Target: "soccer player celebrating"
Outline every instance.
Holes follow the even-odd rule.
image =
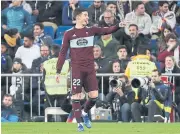
[[[107,28],[93,27],[87,27],[89,16],[88,18],[88,13],[86,9],[81,8],[77,8],[74,12],[74,17],[76,20],[76,25],[71,29],[65,32],[62,45],[61,51],[58,58],[57,67],[57,71],[56,80],[59,84],[60,78],[59,74],[61,73],[61,70],[65,60],[68,49],[69,47],[70,49],[71,64],[72,80],[72,104],[73,112],[78,124],[78,131],[84,131],[83,123],[82,123],[81,118],[82,116],[84,123],[84,124],[87,128],[91,128],[91,122],[87,114],[90,109],[95,105],[98,95],[98,86],[96,78],[96,75],[94,67],[93,46],[94,35],[98,35],[109,34],[116,31],[121,27],[122,27],[126,26],[124,22],[119,23],[118,25]],[[89,99],[86,102],[83,110],[81,110],[80,100],[81,96],[81,90],[83,86],[88,94]]]

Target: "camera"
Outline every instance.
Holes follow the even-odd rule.
[[[113,79],[110,81],[110,86],[113,88],[122,87],[126,84],[124,82],[118,79]]]
[[[145,86],[143,85],[148,85],[151,80],[149,77],[137,77],[139,78],[134,78],[131,82],[132,87],[137,88]]]

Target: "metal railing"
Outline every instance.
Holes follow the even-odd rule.
[[[30,117],[32,117],[32,107],[33,109],[32,102],[32,84],[33,86],[32,79],[33,77],[37,77],[38,79],[38,114],[40,117],[40,96],[41,98],[40,94],[41,90],[40,91],[41,77],[44,75],[42,74],[1,74],[1,77],[6,77],[6,93],[8,93],[8,86],[9,88],[8,81],[8,77],[22,77],[22,91],[23,97],[22,95],[22,100],[24,100],[24,77],[30,77]],[[101,83],[104,83],[104,77],[115,76],[120,76],[124,75],[123,73],[119,74],[109,73],[100,73],[95,75],[98,77],[101,77]],[[173,74],[161,74],[164,76],[174,76],[172,77],[176,76],[174,77],[180,76],[180,73],[176,74],[175,73]],[[103,86],[105,85],[101,84],[101,93],[105,92],[104,91],[104,87]],[[173,102],[175,97],[175,96],[173,93]],[[173,80],[173,84],[175,84],[174,78]],[[102,93],[102,100],[104,96],[103,95]]]

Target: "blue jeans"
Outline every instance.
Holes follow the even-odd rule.
[[[123,122],[129,122],[131,117],[131,111],[130,106],[131,108],[130,104],[126,103],[125,103],[121,106],[120,110],[121,114],[121,118]]]

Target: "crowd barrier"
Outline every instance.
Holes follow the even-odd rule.
[[[41,74],[1,74],[1,78],[4,77],[6,77],[6,93],[9,93],[8,88],[9,87],[8,82],[9,84],[8,79],[8,77],[22,77],[22,91],[23,97],[22,95],[22,100],[24,100],[24,77],[30,77],[30,102],[28,102],[30,105],[30,116],[32,119],[32,108],[33,110],[32,101],[32,84],[33,86],[32,79],[33,77],[37,77],[38,79],[38,116],[40,116],[41,110],[40,112],[41,108],[40,108],[41,106],[40,101],[41,95],[40,84],[41,78],[44,76]],[[119,74],[109,73],[103,74],[105,73],[100,73],[96,74],[97,77],[101,77],[101,81],[103,84],[104,80],[104,77],[115,76],[122,76],[123,74],[124,73]],[[175,73],[177,74],[173,73],[175,74],[162,74],[162,76],[171,76],[175,77],[180,76],[180,73]],[[104,88],[102,83],[101,85],[101,92],[103,93]],[[173,101],[175,101],[175,94],[173,91]],[[173,84],[172,82],[173,86],[175,82],[173,78]],[[102,93],[102,100],[104,96],[103,95]]]

